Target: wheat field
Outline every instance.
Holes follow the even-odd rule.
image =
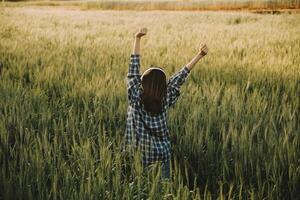
[[[32,7],[12,8],[0,7],[0,199],[221,199],[299,199],[300,175],[300,14],[264,15],[244,12],[132,11],[86,11],[60,8]],[[159,170],[147,175],[142,173],[137,154],[133,159],[121,155],[121,145],[124,137],[127,103],[126,78],[133,41],[133,34],[142,26],[148,27],[148,34],[141,44],[141,72],[152,64],[164,68],[169,77],[187,63],[197,52],[199,42],[206,42],[210,53],[196,65],[181,90],[181,95],[175,107],[169,111],[169,124],[172,141],[173,156],[172,161],[172,182],[159,182]]]
[[[60,0],[2,0],[2,5],[10,7],[36,6],[55,7],[75,8],[79,8],[83,10],[148,10],[176,10],[183,11],[181,10],[193,11],[214,10],[212,11],[227,10],[241,10],[265,12],[280,12],[283,10],[288,10],[288,12],[299,12],[300,6],[300,0],[149,0],[81,0],[67,0],[69,1]]]

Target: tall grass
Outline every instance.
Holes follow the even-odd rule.
[[[137,199],[145,198],[162,199],[299,199],[298,190],[300,186],[300,117],[300,55],[300,14],[266,15],[244,13],[184,12],[72,11],[68,10],[20,8],[0,8],[0,122],[0,193],[2,199]],[[147,175],[143,173],[138,161],[138,155],[132,158],[121,155],[121,146],[124,136],[127,104],[126,95],[126,76],[133,39],[133,34],[141,25],[149,28],[149,34],[142,42],[142,72],[152,63],[163,67],[169,76],[189,61],[197,51],[199,41],[205,41],[210,49],[208,56],[196,66],[183,86],[181,96],[177,104],[169,113],[169,124],[173,151],[171,183],[160,183],[158,170]]]

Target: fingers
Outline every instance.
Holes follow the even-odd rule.
[[[202,47],[202,51],[206,54],[208,53],[208,49],[206,45]]]
[[[144,28],[140,28],[139,30],[135,35],[136,38],[140,38],[145,35],[147,34],[147,28],[143,27]]]
[[[205,55],[208,53],[208,46],[207,48],[206,44],[202,44],[201,42],[200,47],[200,52]]]
[[[202,43],[200,43],[200,50],[207,48],[206,44]]]
[[[141,28],[140,30],[140,34],[141,33],[145,35],[147,34],[147,28],[143,27],[145,28]]]

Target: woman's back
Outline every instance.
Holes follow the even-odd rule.
[[[180,95],[180,87],[183,83],[190,72],[185,66],[178,72],[173,75],[169,80],[167,84],[166,93],[162,102],[162,108],[159,114],[155,115],[148,111],[142,102],[141,99],[143,92],[141,77],[139,72],[140,66],[140,55],[136,54],[131,54],[130,58],[129,71],[127,75],[128,91],[128,100],[129,104],[128,106],[125,139],[126,144],[140,149],[143,156],[142,160],[143,164],[147,165],[156,161],[162,161],[170,159],[171,149],[167,119],[168,117],[167,112],[170,107],[174,105]]]

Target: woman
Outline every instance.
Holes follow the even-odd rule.
[[[185,65],[167,81],[165,71],[159,67],[152,66],[144,72],[141,77],[139,72],[140,66],[140,41],[147,33],[147,28],[141,28],[135,35],[133,50],[130,59],[129,70],[127,75],[128,97],[129,106],[127,112],[127,120],[125,138],[125,144],[141,151],[142,155],[142,163],[144,167],[146,167],[157,162],[162,164],[162,178],[170,179],[170,167],[171,147],[167,122],[167,112],[169,108],[175,104],[180,94],[180,88],[186,79],[189,73],[198,61],[205,56],[208,52],[206,45],[200,45],[200,49],[196,56],[187,64]]]

